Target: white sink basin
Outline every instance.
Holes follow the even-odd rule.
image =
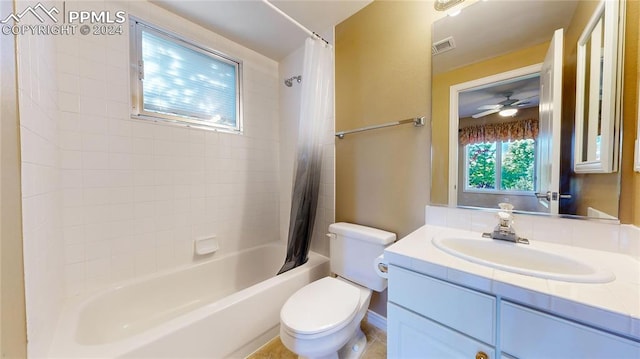
[[[489,239],[451,238],[435,238],[431,241],[436,247],[445,252],[463,259],[480,264],[511,272],[537,277],[570,282],[591,283],[606,283],[615,279],[615,275],[609,271],[599,269],[581,261],[572,258],[535,249],[525,244],[517,244],[505,241]]]

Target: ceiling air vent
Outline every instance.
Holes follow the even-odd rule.
[[[455,43],[453,37],[449,37],[445,39],[432,44],[432,55],[435,55],[443,53],[447,51],[449,51],[455,48]]]

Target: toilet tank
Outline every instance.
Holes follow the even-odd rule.
[[[393,233],[369,227],[348,223],[341,222],[329,225],[330,239],[330,257],[331,271],[337,275],[346,279],[379,292],[387,288],[387,279],[380,277],[376,272],[374,268],[374,260],[383,253],[384,249],[396,240],[396,235]]]

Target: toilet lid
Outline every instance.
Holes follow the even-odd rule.
[[[302,288],[293,294],[282,307],[281,314],[281,323],[295,333],[304,334],[314,334],[331,330],[344,325],[350,321],[356,314],[360,298],[360,290],[354,286],[330,277],[325,277]]]

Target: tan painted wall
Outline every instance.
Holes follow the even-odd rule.
[[[20,169],[20,153],[15,59],[15,43],[13,37],[0,34],[0,117],[0,189],[0,357],[7,358],[26,358],[26,331],[22,245],[22,239]],[[0,13],[7,14],[13,11],[13,2],[1,1],[0,6]]]
[[[423,115],[429,118],[430,108],[430,22],[431,4],[424,2],[385,1],[374,2],[336,27],[336,131],[345,130]],[[409,125],[390,128],[351,135],[337,142],[337,220],[349,220],[368,225],[373,225],[395,232],[402,237],[423,223],[423,206],[428,203],[428,172],[429,166],[428,127],[416,128]]]
[[[431,198],[432,203],[441,204],[448,204],[448,174],[449,162],[448,158],[449,140],[449,88],[453,85],[504,72],[539,63],[543,61],[548,47],[548,42],[522,50],[517,51],[434,76],[433,81],[433,110],[432,114],[433,122],[432,160],[433,168],[442,169],[440,173],[435,173],[432,179]]]
[[[623,125],[622,160],[622,179],[621,188],[622,194],[620,204],[620,218],[623,223],[632,223],[640,227],[640,173],[633,173],[634,142],[637,134],[638,118],[638,97],[640,81],[640,67],[638,63],[640,58],[640,2],[636,0],[628,0],[627,5],[627,12],[625,42],[625,59],[624,94],[623,101],[624,105],[623,116],[624,121]]]
[[[637,27],[637,35],[638,39],[637,44],[637,55],[636,59],[637,71],[637,81],[638,85],[636,88],[638,93],[636,110],[639,112],[636,115],[637,121],[636,126],[638,129],[637,133],[640,133],[640,3],[635,2],[635,16],[634,20]],[[634,201],[631,211],[631,218],[633,218],[633,222],[636,226],[640,226],[640,173],[634,173],[633,178],[634,189],[633,187]],[[640,138],[635,138],[639,141],[640,141]]]
[[[336,27],[335,49],[336,57],[336,131],[346,130],[419,116],[430,117],[430,56],[432,1],[375,1]],[[415,128],[409,124],[395,127],[349,135],[342,140],[336,140],[336,220],[371,226],[394,232],[401,238],[424,224],[424,206],[429,203],[430,154],[429,147],[429,127]],[[372,298],[371,309],[386,316],[386,293]]]

